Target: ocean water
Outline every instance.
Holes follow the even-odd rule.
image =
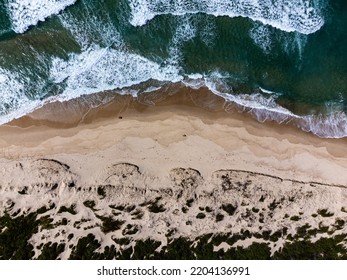
[[[48,102],[56,100],[67,100],[84,95],[110,90],[145,94],[173,82],[196,88],[207,87],[214,93],[237,105],[240,109],[251,114],[260,121],[272,120],[293,125],[322,137],[338,138],[347,136],[347,1],[343,0],[140,0],[0,0],[0,124],[21,116]]]

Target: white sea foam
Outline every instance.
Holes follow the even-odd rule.
[[[7,5],[8,13],[10,16],[12,23],[12,29],[17,33],[22,33],[26,31],[30,26],[35,25],[40,21],[44,21],[48,17],[58,13],[67,7],[75,3],[77,0],[49,0],[51,1],[43,0],[9,0]]]
[[[142,92],[146,93],[149,93],[160,90],[161,88],[162,87],[157,87],[151,86],[149,87]]]
[[[176,31],[171,41],[171,43],[169,49],[169,58],[167,62],[170,65],[172,65],[178,68],[180,67],[181,57],[182,59],[181,50],[182,44],[190,40],[196,36],[196,28],[192,24],[189,17],[186,17],[181,19],[177,26]]]
[[[26,114],[31,111],[37,107],[39,101],[33,101],[28,98],[25,94],[25,88],[24,83],[20,81],[20,78],[16,75],[6,70],[0,68],[0,124],[6,123],[18,117]]]
[[[177,82],[183,79],[175,68],[170,66],[164,67],[139,55],[130,53],[123,50],[117,50],[110,48],[101,48],[97,46],[93,46],[92,48],[85,51],[80,54],[72,54],[67,62],[59,58],[54,58],[51,71],[51,79],[56,83],[65,83],[66,87],[60,98],[65,99],[75,98],[81,95],[115,89],[119,89],[132,86],[151,79],[162,81],[168,81]]]
[[[7,113],[11,110],[20,107],[21,103],[25,101],[24,87],[15,77],[15,75],[6,70],[0,69],[0,86],[1,90],[0,99],[0,111],[2,114]]]
[[[270,55],[273,50],[273,45],[278,44],[282,46],[282,50],[290,56],[294,55],[300,59],[302,58],[307,41],[308,35],[295,32],[296,33],[285,33],[277,34],[279,33],[274,33],[272,29],[269,25],[265,25],[255,22],[254,27],[250,30],[249,34],[251,38],[254,42],[266,55]]]
[[[160,0],[129,0],[132,13],[130,23],[135,26],[141,26],[158,15],[168,14],[179,15],[199,13],[206,13],[216,16],[243,17],[247,17],[255,21],[259,21],[263,23],[288,32],[296,31],[300,33],[307,34],[313,33],[320,29],[324,24],[324,20],[319,7],[316,1],[308,0],[223,0],[178,0],[174,1]]]
[[[83,50],[88,49],[94,42],[98,42],[99,45],[108,46],[114,45],[112,46],[124,47],[124,43],[119,32],[113,24],[109,14],[105,10],[102,14],[102,19],[96,16],[94,11],[95,7],[82,1],[79,7],[79,11],[80,15],[78,19],[68,11],[65,12],[59,15],[60,23],[68,30],[72,33],[75,39],[79,44]],[[92,14],[95,16],[90,16]]]
[[[270,31],[268,26],[262,25],[256,25],[255,27],[251,29],[250,33],[250,37],[252,38],[256,45],[260,47],[264,52],[264,53],[268,54],[271,52],[272,46],[272,42],[271,31]]]

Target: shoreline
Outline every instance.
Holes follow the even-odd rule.
[[[228,105],[224,99],[206,91],[182,88],[170,95],[154,93],[136,98],[129,95],[116,95],[106,92],[103,97],[111,101],[103,105],[91,108],[87,99],[84,103],[79,99],[61,103],[57,102],[49,104],[26,116],[0,127],[0,142],[1,158],[17,160],[21,158],[79,154],[83,155],[102,154],[127,142],[136,142],[137,153],[143,154],[143,157],[148,157],[145,147],[150,144],[157,150],[163,149],[163,156],[168,156],[174,146],[179,146],[180,155],[175,159],[171,158],[171,167],[182,165],[193,168],[208,170],[198,159],[199,157],[211,164],[218,164],[219,168],[229,168],[274,175],[286,179],[297,178],[301,181],[314,181],[328,184],[347,185],[347,160],[344,156],[347,152],[346,139],[323,139],[302,131],[289,125],[280,125],[274,122],[260,123],[248,115],[236,111],[226,112],[225,109]],[[190,147],[194,147],[194,152],[185,153]],[[204,152],[206,148],[211,154],[209,158]],[[143,162],[144,166],[152,163]],[[133,160],[139,160],[136,155]],[[130,153],[127,157],[135,156]],[[155,167],[151,170],[155,174]]]

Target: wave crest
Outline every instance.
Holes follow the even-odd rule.
[[[303,34],[308,34],[313,33],[320,29],[324,24],[324,20],[321,14],[320,9],[314,1],[308,0],[279,0],[275,1],[271,0],[182,0],[173,1],[158,0],[129,0],[130,7],[132,12],[132,16],[130,23],[135,26],[140,26],[146,24],[146,22],[158,15],[168,14],[181,15],[199,13],[204,13],[216,16],[243,17],[249,18],[288,32],[296,31]]]

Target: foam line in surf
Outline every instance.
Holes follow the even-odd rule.
[[[56,83],[66,82],[67,86],[63,94],[43,100],[31,100],[24,95],[24,85],[10,73],[0,70],[0,87],[9,94],[0,96],[0,103],[5,105],[0,108],[0,124],[6,123],[31,112],[49,102],[70,100],[85,94],[92,93],[108,89],[120,88],[119,94],[132,94],[135,98],[139,92],[130,89],[121,90],[127,86],[136,85],[149,79],[154,78],[164,81],[176,78],[176,82],[182,82],[187,86],[196,89],[207,87],[214,93],[223,97],[226,101],[225,108],[231,107],[250,114],[260,122],[274,121],[280,124],[289,124],[323,138],[341,138],[347,136],[347,117],[345,113],[340,111],[332,111],[326,114],[299,116],[279,105],[276,101],[277,94],[266,90],[266,95],[258,93],[233,95],[232,93],[223,91],[223,82],[215,77],[220,77],[219,73],[206,76],[198,74],[183,78],[176,73],[172,74],[169,69],[162,69],[154,63],[139,56],[134,56],[127,62],[128,54],[100,49],[91,54],[80,54],[85,57],[71,56],[70,61],[60,61],[56,60],[53,64],[52,75]],[[104,77],[97,83],[90,78],[98,72],[105,61],[111,59],[110,63],[119,62],[127,63],[133,71],[132,77],[115,79],[110,77],[118,72],[111,71],[107,74],[101,72],[97,78]],[[143,93],[161,89],[150,87]],[[119,73],[125,69],[119,68]],[[90,60],[91,55],[95,60]]]
[[[313,33],[320,29],[324,24],[324,20],[320,12],[320,8],[315,1],[309,0],[279,0],[275,1],[271,0],[182,0],[173,1],[159,0],[129,0],[129,4],[132,12],[130,23],[135,26],[141,26],[158,15],[170,14],[177,15],[181,15],[199,13],[204,13],[216,16],[242,17],[246,17],[255,21],[259,21],[266,25],[270,25],[281,30],[289,32],[296,31],[303,34],[308,34]]]
[[[340,138],[347,137],[347,115],[338,108],[332,109],[325,114],[316,114],[300,116],[279,105],[276,101],[277,98],[280,94],[261,88],[259,88],[265,95],[258,93],[233,95],[230,88],[222,83],[223,75],[218,72],[214,72],[208,77],[198,74],[193,74],[189,76],[189,80],[184,81],[185,85],[195,89],[206,87],[215,94],[223,97],[226,101],[225,109],[228,111],[228,107],[250,114],[256,119],[261,122],[274,121],[280,124],[287,124],[295,126],[307,132],[310,132],[322,138]]]

